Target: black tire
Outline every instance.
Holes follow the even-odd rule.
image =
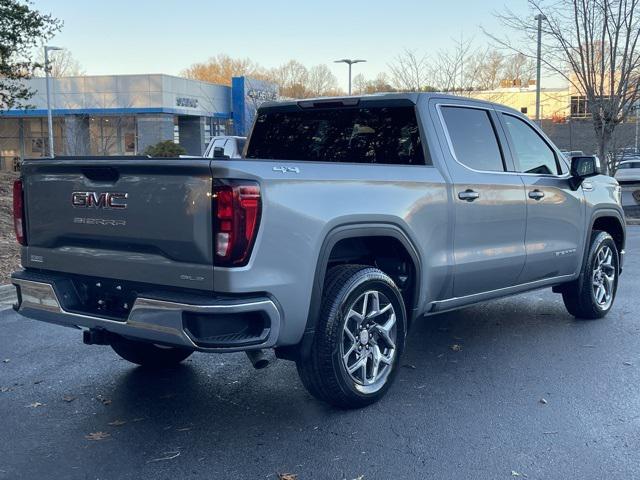
[[[126,338],[120,337],[111,341],[111,347],[122,358],[132,363],[149,368],[166,368],[174,366],[180,363],[192,354],[194,350],[172,347],[163,347],[150,343],[132,340]]]
[[[406,310],[401,293],[391,278],[379,269],[361,265],[343,265],[331,269],[326,277],[320,311],[309,355],[299,359],[296,363],[301,380],[306,389],[316,398],[341,408],[360,408],[376,402],[387,392],[395,377],[404,348],[407,320]],[[366,311],[364,303],[372,295],[378,300],[380,313],[390,304],[395,315],[393,335],[381,336],[381,326],[376,321],[387,321],[389,326],[390,313],[358,320],[347,315],[356,305]],[[351,328],[362,323],[367,333],[351,336],[352,347],[345,346],[344,328],[348,321]],[[353,353],[345,355],[353,360],[352,368],[366,354],[365,366],[350,374],[343,360],[344,348]],[[379,372],[380,379],[368,385],[366,376],[370,373],[373,380],[377,377],[374,372]],[[382,365],[382,370],[373,368],[377,351],[378,365]],[[354,350],[356,346],[362,347],[362,352]],[[394,340],[389,344],[386,339]],[[381,352],[385,360],[381,361]]]
[[[575,281],[563,288],[562,295],[565,306],[570,314],[579,319],[596,319],[603,318],[612,308],[617,290],[619,271],[619,254],[615,242],[609,233],[602,231],[593,231],[589,248],[584,260],[582,269],[579,278]],[[603,303],[599,301],[594,290],[598,288],[594,283],[594,276],[599,279],[598,266],[598,255],[608,249],[611,253],[611,268],[607,267],[613,275],[613,281],[609,282],[604,278],[603,283],[611,284],[610,300]]]

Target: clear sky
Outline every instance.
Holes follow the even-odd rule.
[[[225,53],[235,57],[249,57],[266,67],[274,67],[293,58],[308,66],[327,63],[346,89],[348,67],[331,63],[335,58],[366,58],[368,63],[354,66],[354,75],[361,72],[370,78],[385,70],[388,62],[405,48],[428,54],[449,46],[454,38],[464,37],[482,46],[489,41],[480,30],[480,25],[490,31],[505,33],[492,14],[508,5],[511,10],[526,15],[526,0],[394,0],[382,2],[371,0],[262,1],[148,0],[116,0],[88,1],[66,0],[35,0],[34,4],[39,10],[51,13],[64,21],[63,31],[48,43],[69,49],[88,74],[159,73],[176,74],[189,65],[220,53]]]

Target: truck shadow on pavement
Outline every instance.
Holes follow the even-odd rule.
[[[607,348],[590,348],[602,345],[603,332],[620,322],[625,312],[618,305],[605,321],[578,322],[567,314],[558,296],[536,292],[415,321],[394,385],[380,402],[362,410],[347,411],[335,409],[312,398],[302,387],[293,363],[279,360],[265,370],[255,371],[243,354],[212,355],[196,353],[181,366],[163,371],[146,370],[113,358],[107,349],[92,361],[105,368],[91,372],[91,388],[105,405],[77,400],[72,408],[82,407],[63,429],[47,431],[47,445],[64,444],[69,435],[81,441],[81,448],[65,460],[66,465],[78,465],[87,454],[91,455],[96,475],[116,479],[119,462],[143,469],[145,478],[167,478],[170,471],[180,477],[186,471],[205,473],[211,478],[266,478],[276,471],[308,472],[304,478],[356,478],[370,469],[343,470],[345,459],[349,465],[358,465],[361,452],[373,452],[397,466],[399,478],[412,478],[429,462],[448,462],[450,458],[466,458],[471,442],[487,454],[486,461],[501,458],[495,449],[514,435],[513,424],[529,436],[542,435],[544,431],[575,428],[575,418],[565,410],[552,417],[550,407],[539,402],[544,397],[552,406],[564,398],[576,403],[576,393],[568,388],[588,390],[591,380],[586,373],[594,361],[607,367]],[[308,476],[311,466],[317,472],[320,465],[327,466],[327,476]],[[86,436],[91,432],[107,435],[96,442]]]
[[[370,408],[380,411],[391,410],[395,404],[431,404],[440,397],[458,398],[463,396],[487,395],[486,388],[492,386],[495,392],[520,388],[540,377],[545,365],[561,362],[572,348],[579,348],[598,340],[599,322],[577,322],[567,314],[561,302],[538,299],[536,293],[523,297],[516,297],[428,318],[417,320],[409,334],[408,345],[394,386],[380,403]],[[242,354],[214,355],[197,354],[183,365],[170,370],[156,371],[133,367],[125,369],[117,379],[111,397],[111,410],[105,413],[105,423],[113,422],[115,418],[134,423],[151,434],[167,435],[201,430],[207,432],[207,441],[232,428],[240,436],[254,436],[258,438],[270,432],[299,428],[319,415],[324,419],[358,417],[367,410],[349,412],[335,409],[314,400],[300,384],[293,363],[280,361],[263,371],[254,371]],[[581,333],[574,337],[574,345],[568,345],[562,332],[569,328]],[[537,358],[538,369],[532,370],[528,363]]]

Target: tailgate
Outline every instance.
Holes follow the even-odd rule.
[[[213,290],[211,199],[212,180],[209,159],[148,159],[114,160],[104,159],[36,160],[24,162],[22,169],[26,200],[27,246],[23,253],[23,266],[64,272],[180,287]]]

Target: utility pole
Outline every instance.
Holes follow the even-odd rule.
[[[61,48],[52,46],[44,46],[44,50],[46,85],[47,112],[48,126],[48,132],[49,154],[50,158],[54,158],[54,141],[52,117],[51,101],[50,98],[51,97],[50,90],[51,89],[50,82],[49,51],[53,51],[62,50]]]
[[[352,91],[352,65],[358,63],[366,62],[366,60],[360,59],[340,59],[342,60],[337,60],[333,62],[336,63],[344,63],[348,64],[349,70],[349,81],[348,94],[351,95]]]
[[[540,113],[541,75],[541,50],[542,28],[542,21],[547,19],[544,15],[540,14],[534,16],[538,23],[537,34],[537,56],[536,79],[536,111],[535,118],[537,124],[540,125]]]

